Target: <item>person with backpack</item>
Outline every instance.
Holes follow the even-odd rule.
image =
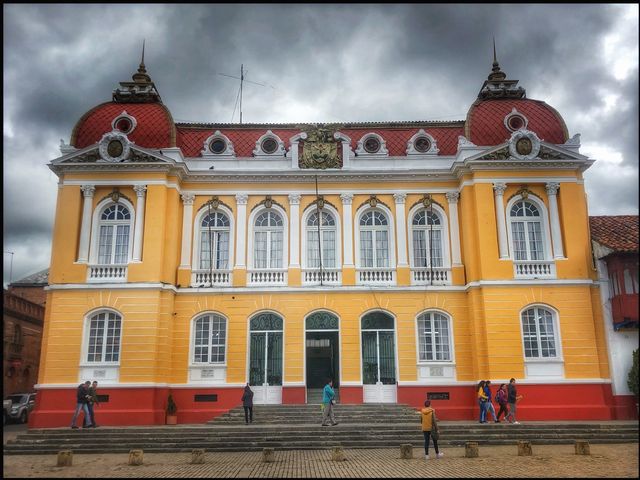
[[[244,389],[241,399],[243,403],[243,407],[245,416],[245,423],[248,424],[253,422],[253,399],[254,393],[251,389],[249,383],[247,383]]]
[[[425,444],[424,443],[425,452],[425,460],[429,460],[429,446],[430,440],[433,440],[434,447],[436,454],[436,458],[441,458],[444,454],[439,452],[437,440],[439,435],[439,429],[437,423],[437,418],[434,410],[431,406],[431,401],[427,399],[424,403],[424,408],[420,409],[422,428]]]
[[[500,424],[500,417],[504,412],[505,418],[505,422],[508,413],[507,400],[507,395],[506,384],[501,384],[496,394],[495,399],[499,406],[500,407],[497,416],[496,422]]]
[[[487,397],[486,408],[485,421],[489,411],[493,417],[494,423],[498,423],[494,407],[492,402],[493,396],[490,387],[490,380],[486,380],[484,388],[484,392]]]
[[[486,423],[487,396],[484,391],[485,381],[481,380],[477,387],[477,393],[478,403],[480,411],[480,416],[479,423]]]

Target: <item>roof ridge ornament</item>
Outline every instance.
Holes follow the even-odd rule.
[[[477,97],[483,100],[499,98],[509,98],[513,99],[526,98],[526,92],[523,87],[517,86],[518,80],[507,80],[506,74],[501,71],[499,64],[497,60],[495,41],[495,36],[493,39],[493,58],[492,71],[488,76],[483,85]]]
[[[120,82],[120,88],[116,88],[113,92],[113,101],[120,103],[163,103],[154,83],[147,72],[144,61],[145,47],[146,39],[143,39],[143,43],[141,60],[137,72],[132,75],[132,82]]]

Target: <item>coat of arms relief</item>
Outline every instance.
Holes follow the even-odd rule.
[[[337,127],[333,128],[322,126],[313,126],[304,130],[307,135],[307,137],[302,144],[302,153],[299,163],[300,168],[310,168],[317,169],[338,168],[342,168],[342,160],[338,150],[338,140],[335,139],[334,135],[338,129]]]

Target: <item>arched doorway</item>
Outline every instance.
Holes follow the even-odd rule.
[[[333,386],[336,393],[336,398],[339,399],[340,370],[339,365],[339,321],[337,316],[328,312],[315,312],[305,318],[305,350],[307,403],[320,403],[322,399],[322,390],[328,378],[333,379]]]
[[[282,404],[283,350],[283,318],[273,313],[262,313],[250,319],[249,358],[249,382],[254,392],[254,404]]]
[[[362,358],[363,403],[395,403],[397,399],[397,384],[394,318],[388,314],[380,311],[376,311],[364,315],[361,320]]]

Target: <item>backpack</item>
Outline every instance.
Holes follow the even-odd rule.
[[[499,404],[504,402],[504,393],[500,388],[496,393],[494,399],[495,397],[495,401]]]

